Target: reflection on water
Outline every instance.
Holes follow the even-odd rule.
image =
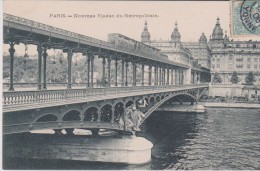
[[[259,134],[260,130],[260,110],[252,109],[207,109],[206,114],[176,113],[153,113],[142,126],[142,132],[136,136],[142,136],[151,141],[154,145],[152,152],[152,160],[149,164],[141,165],[130,165],[103,163],[69,161],[27,160],[9,159],[5,163],[6,168],[15,169],[91,169],[141,169],[145,170],[154,169],[260,169],[260,138]]]

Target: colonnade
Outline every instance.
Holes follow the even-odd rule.
[[[120,56],[104,55],[96,55],[93,53],[90,52],[86,53],[82,53],[86,58],[87,64],[86,83],[86,87],[94,87],[94,61],[96,57],[102,58],[102,81],[103,85],[108,87],[121,85],[122,86],[130,86],[129,83],[128,73],[130,64],[132,67],[132,86],[137,86],[137,65],[141,65],[141,85],[144,86],[145,84],[145,67],[148,67],[148,85],[165,85],[184,84],[184,68],[179,67],[174,65],[159,63],[161,62],[153,63],[151,61],[148,63],[141,59],[137,60],[131,60],[128,58],[124,58]],[[46,81],[47,77],[46,63],[48,55],[47,52],[48,48],[39,44],[37,45],[38,59],[38,90],[47,89]],[[14,49],[15,42],[11,41],[9,42],[10,48],[9,47],[10,59],[10,78],[9,91],[14,91],[13,81],[14,59],[15,47]],[[68,49],[63,53],[67,53],[68,64],[67,69],[67,88],[70,89],[72,88],[72,58],[74,53],[72,49]],[[115,70],[114,85],[111,85],[111,61],[114,60]],[[121,83],[118,82],[117,74],[119,68],[118,63],[121,59]],[[105,71],[107,67],[108,71]]]

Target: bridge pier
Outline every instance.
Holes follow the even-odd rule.
[[[152,143],[144,138],[140,137],[131,137],[127,136],[121,137],[109,137],[103,136],[93,137],[89,137],[77,135],[73,136],[58,136],[54,135],[34,134],[24,134],[20,135],[13,135],[4,137],[4,146],[7,147],[3,149],[4,158],[19,158],[40,159],[57,160],[55,159],[64,160],[89,161],[98,162],[123,163],[126,164],[141,164],[148,163],[151,159],[151,149],[154,145]]]

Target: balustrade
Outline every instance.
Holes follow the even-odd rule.
[[[9,106],[16,105],[29,104],[47,102],[60,101],[62,100],[75,99],[94,96],[110,95],[114,95],[116,96],[120,94],[133,93],[138,92],[151,91],[160,90],[158,91],[176,88],[196,87],[208,85],[206,84],[200,84],[195,85],[170,85],[148,86],[126,87],[121,87],[99,88],[77,89],[52,90],[45,90],[31,91],[9,92],[4,92],[3,95],[3,106]]]

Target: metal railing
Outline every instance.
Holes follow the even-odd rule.
[[[100,96],[115,95],[115,98],[116,97],[121,94],[125,94],[137,92],[143,93],[145,91],[150,91],[163,90],[177,88],[182,88],[189,87],[194,88],[202,86],[208,86],[208,84],[199,84],[195,85],[191,84],[186,84],[188,85],[166,85],[150,86],[146,86],[124,87],[120,87],[98,88],[93,88],[77,89],[73,89],[51,90],[39,90],[31,91],[3,92],[3,106],[8,106],[39,103],[58,101],[73,99],[85,98],[90,97],[96,96]]]

